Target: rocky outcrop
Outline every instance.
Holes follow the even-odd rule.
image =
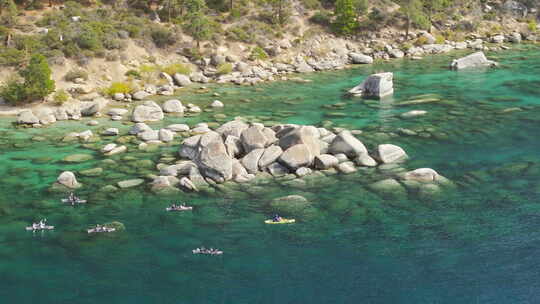
[[[165,101],[162,106],[165,113],[183,113],[184,111],[184,107],[181,102],[181,101],[174,99],[170,100]]]
[[[295,171],[297,169],[301,167],[308,166],[308,168],[312,164],[314,157],[309,147],[305,144],[297,144],[285,150],[279,158],[280,163],[281,163],[291,170]]]
[[[382,144],[377,147],[377,157],[381,162],[386,164],[400,162],[406,160],[408,157],[405,151],[400,147],[395,145],[389,144]]]
[[[31,125],[35,124],[39,124],[40,121],[38,117],[37,118],[31,110],[24,110],[20,112],[19,113],[17,117],[17,123],[20,124],[27,124]]]
[[[489,67],[497,66],[498,65],[495,61],[488,60],[483,52],[477,52],[458,59],[453,60],[450,66],[453,69],[458,70],[470,68]]]
[[[79,184],[74,173],[70,171],[64,171],[59,175],[57,179],[57,183],[71,189],[75,189],[81,187],[81,186],[80,182]]]
[[[351,63],[356,64],[369,64],[373,63],[373,58],[370,56],[359,53],[350,52],[348,55],[350,59]]]
[[[332,154],[338,154],[342,153],[350,157],[354,157],[363,154],[367,154],[367,149],[362,142],[354,137],[349,131],[346,130],[339,133],[334,139],[331,143],[329,147],[329,152]]]
[[[349,90],[349,93],[356,96],[370,97],[377,98],[383,98],[392,95],[394,91],[393,88],[393,73],[388,72],[386,73],[380,73],[371,75],[359,85]]]
[[[136,106],[133,112],[132,117],[133,122],[158,121],[163,120],[164,116],[162,109],[155,103],[151,101],[148,101],[143,104]]]

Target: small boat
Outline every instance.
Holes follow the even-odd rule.
[[[197,248],[193,250],[192,249],[193,254],[197,254],[212,255],[222,255],[223,253],[223,251],[216,249],[213,248],[207,249],[203,247],[204,248]]]
[[[83,200],[78,198],[75,198],[74,200],[67,198],[69,199],[61,199],[62,203],[68,203],[72,205],[79,204],[83,204],[87,203],[87,200]]]
[[[38,223],[33,223],[32,226],[30,226],[26,227],[26,230],[29,231],[38,231],[49,230],[53,230],[54,228],[54,226],[46,225],[46,220],[42,220]]]
[[[275,221],[271,219],[265,221],[266,224],[288,224],[295,223],[295,219],[289,219],[283,218],[279,221]]]
[[[98,226],[95,227],[87,230],[88,234],[95,233],[105,233],[112,232],[116,231],[116,229],[111,227],[107,227],[98,225]]]
[[[171,206],[166,208],[166,211],[189,211],[193,209],[194,208],[190,206],[180,205],[173,205]]]

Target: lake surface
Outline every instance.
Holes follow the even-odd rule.
[[[519,51],[487,54],[502,64],[498,69],[458,72],[446,70],[449,61],[462,53],[426,58],[420,61],[397,61],[341,71],[307,75],[311,83],[278,82],[254,87],[210,86],[210,92],[187,91],[178,97],[185,103],[191,102],[206,108],[215,98],[225,103],[225,109],[190,117],[170,117],[154,127],[171,123],[223,122],[237,116],[269,124],[277,122],[310,124],[363,130],[361,138],[370,149],[383,142],[401,145],[412,158],[403,166],[407,169],[430,167],[454,182],[455,187],[438,195],[423,195],[409,191],[407,196],[383,196],[369,191],[367,185],[383,177],[385,172],[362,170],[355,174],[308,178],[302,184],[283,180],[259,180],[246,185],[229,185],[197,193],[155,195],[147,185],[108,193],[101,188],[124,180],[158,173],[154,165],[174,156],[181,139],[156,151],[137,151],[110,157],[117,162],[106,161],[94,150],[115,138],[88,145],[60,141],[67,132],[116,126],[125,134],[129,126],[101,120],[103,126],[89,127],[82,122],[62,122],[43,129],[15,130],[8,119],[0,119],[0,297],[2,303],[286,303],[534,303],[540,298],[540,62],[540,49],[524,45]],[[383,102],[344,97],[344,92],[373,72],[394,71],[395,96]],[[275,198],[293,194],[304,195],[311,203],[307,208],[284,215],[299,219],[295,225],[266,225],[262,222],[275,212],[269,203]],[[60,172],[74,170],[84,186],[77,194],[90,200],[88,206],[63,206],[59,201],[63,194],[48,190]],[[114,220],[124,223],[127,230],[111,235],[86,235],[84,228]],[[58,229],[38,234],[24,231],[25,226],[44,217]],[[191,212],[169,214],[163,209],[173,201],[185,201],[196,208]],[[226,254],[218,257],[192,255],[190,250],[201,246],[221,248]],[[93,159],[79,164],[64,163],[63,157],[76,153],[90,154]],[[411,110],[426,110],[428,115],[404,120],[398,115]],[[80,176],[79,171],[99,167],[105,170],[101,176]],[[409,102],[428,99],[436,101],[420,104]]]

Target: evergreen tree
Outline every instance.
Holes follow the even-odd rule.
[[[290,5],[289,0],[266,0],[266,1],[270,6],[272,9],[272,22],[281,26],[281,25],[285,24],[288,19],[290,15]]]
[[[40,54],[35,54],[31,59],[28,66],[24,70],[20,71],[20,75],[24,78],[25,96],[28,101],[41,100],[55,90],[55,82],[51,78],[51,70],[46,58]]]
[[[356,30],[358,26],[357,17],[358,17],[355,6],[353,0],[337,0],[335,4],[335,12],[336,18],[333,24],[334,30],[338,33],[344,35],[350,35]]]
[[[209,18],[204,14],[207,9],[206,4],[203,0],[190,0],[187,5],[188,11],[186,18],[186,22],[184,26],[188,33],[196,40],[198,49],[200,46],[200,41],[205,40],[210,38],[212,33],[212,27]]]
[[[425,28],[429,28],[429,21],[425,15],[423,9],[423,4],[421,0],[399,0],[398,3],[401,6],[400,11],[405,15],[406,21],[406,37],[410,36],[409,35],[410,29],[413,23],[421,27]]]

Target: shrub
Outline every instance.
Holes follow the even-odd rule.
[[[420,46],[424,45],[428,43],[428,38],[424,36],[420,36],[422,37],[417,38],[415,42],[414,43],[415,46]]]
[[[69,100],[69,95],[65,90],[61,89],[54,94],[53,98],[54,102],[58,105],[62,105],[63,104],[67,101]]]
[[[83,49],[93,50],[97,50],[103,48],[102,42],[101,42],[99,33],[93,28],[88,25],[84,27],[82,31],[79,35],[76,40],[79,47]]]
[[[535,20],[533,19],[532,19],[527,23],[529,24],[527,24],[529,31],[534,32],[536,32],[537,28],[537,24]]]
[[[233,26],[227,31],[227,35],[230,39],[243,42],[249,43],[253,42],[253,35],[242,28],[243,27],[237,26]]]
[[[18,50],[14,48],[8,48],[1,51],[0,52],[0,65],[9,66],[18,66],[22,64],[25,60],[25,52],[21,50]]]
[[[67,72],[64,77],[65,80],[73,82],[75,79],[80,78],[85,79],[83,80],[88,80],[88,74],[85,70],[76,68]]]
[[[131,83],[125,82],[113,82],[110,87],[105,90],[105,93],[110,96],[112,96],[117,93],[129,94],[129,93],[133,92],[134,89]]]
[[[137,79],[141,79],[142,77],[142,76],[139,71],[135,70],[128,70],[125,74],[126,77],[131,77]]]
[[[330,16],[327,12],[322,11],[317,11],[313,16],[309,18],[309,21],[313,23],[325,26],[327,26],[331,23]]]
[[[259,46],[255,46],[252,51],[250,55],[250,59],[253,60],[263,60],[268,58],[268,54],[260,47]]]
[[[161,68],[160,71],[166,73],[170,75],[173,75],[177,73],[187,75],[191,74],[191,69],[188,65],[180,63],[175,63],[177,64],[170,64]]]
[[[233,67],[231,63],[222,63],[224,64],[220,64],[217,68],[217,72],[219,75],[223,75],[231,73],[233,69]]]
[[[445,42],[445,37],[442,35],[435,35],[435,43],[438,44],[444,44]]]
[[[156,46],[161,48],[174,44],[174,37],[173,33],[169,30],[165,28],[157,26],[151,29],[151,33],[150,34],[152,39]]]
[[[0,94],[3,99],[9,104],[15,105],[18,104],[23,103],[25,99],[26,94],[25,96],[24,84],[18,82],[14,80],[8,82],[2,89]]]

